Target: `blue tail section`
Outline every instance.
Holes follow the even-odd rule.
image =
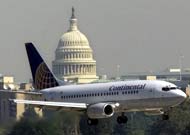
[[[32,74],[33,80],[34,85],[35,89],[43,89],[53,87],[59,86],[58,80],[57,79],[54,75],[50,70],[47,65],[42,58],[32,43],[25,43],[25,45],[27,53],[30,66]]]

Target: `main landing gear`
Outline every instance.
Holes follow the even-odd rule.
[[[88,125],[97,125],[98,123],[98,119],[92,119],[88,118],[87,121]]]
[[[128,119],[127,116],[123,115],[125,114],[123,112],[122,115],[117,117],[117,120],[118,124],[123,124],[127,123]]]
[[[168,113],[164,113],[162,116],[162,120],[169,120],[169,114]]]
[[[127,115],[126,117],[123,111],[121,114],[121,116],[118,116],[117,119],[118,124],[123,124],[127,123],[128,120]],[[94,119],[88,118],[87,120],[87,124],[91,126],[94,125],[94,126],[98,124],[98,119]]]

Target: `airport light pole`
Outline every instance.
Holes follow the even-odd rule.
[[[184,57],[184,56],[180,54],[179,59],[180,72],[180,82],[182,79],[182,61]]]
[[[117,73],[116,78],[119,79],[120,66],[121,65],[117,65]]]

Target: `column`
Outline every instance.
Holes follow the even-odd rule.
[[[86,74],[86,65],[84,65],[84,74]]]
[[[65,65],[63,65],[63,75],[65,75]]]
[[[80,74],[82,74],[82,65],[80,65]]]
[[[72,74],[75,74],[75,65],[72,65]]]
[[[67,73],[67,65],[65,65],[65,76]]]
[[[70,65],[70,73],[73,74],[72,65]]]
[[[94,65],[92,65],[92,72],[94,75]]]
[[[78,65],[76,65],[76,73],[77,75],[79,70],[78,69]]]
[[[90,72],[92,75],[92,65],[90,65]]]
[[[85,65],[83,65],[83,73],[84,75],[86,71],[85,70],[86,66],[85,68]]]
[[[76,74],[76,65],[73,65],[73,74]]]
[[[79,74],[79,65],[76,65],[76,73]]]
[[[82,65],[82,74],[84,74],[84,65]]]
[[[70,74],[69,67],[69,65],[67,65],[67,75]]]
[[[86,65],[86,74],[88,74],[88,65]]]

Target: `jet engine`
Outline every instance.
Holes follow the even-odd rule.
[[[114,109],[112,105],[107,103],[99,103],[91,105],[87,108],[87,114],[89,118],[93,119],[104,118],[111,117],[114,113]]]

